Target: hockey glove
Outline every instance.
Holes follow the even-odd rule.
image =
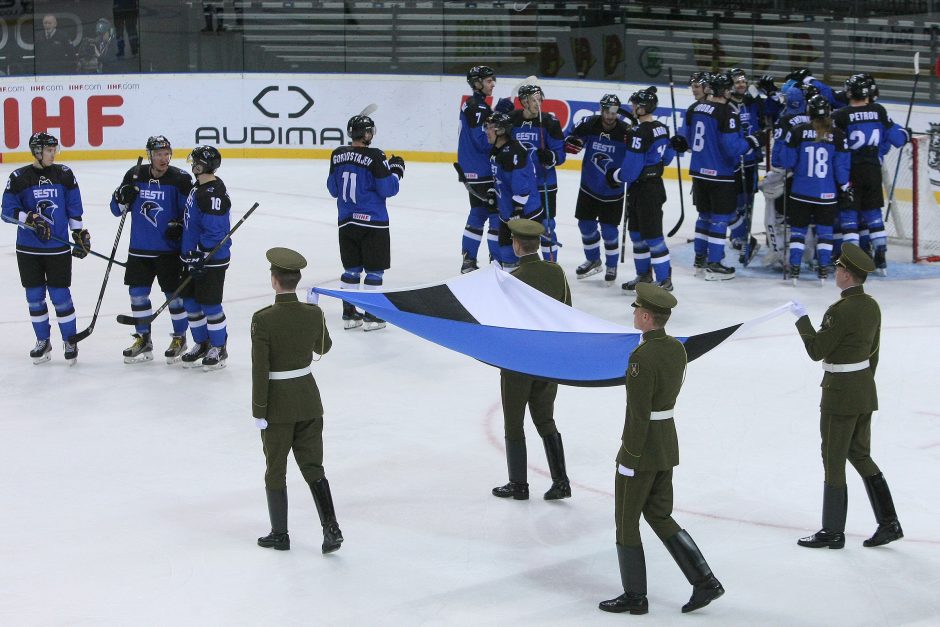
[[[399,180],[403,179],[405,170],[405,163],[403,157],[392,155],[388,161],[390,171],[397,176]]]
[[[136,185],[125,184],[116,189],[113,196],[115,201],[120,205],[128,205],[132,204],[139,194],[139,189]]]
[[[906,134],[907,142],[907,143],[911,143],[913,138],[914,131],[911,128],[907,127],[902,129],[905,134]]]
[[[778,90],[775,84],[775,80],[773,76],[769,75],[764,75],[759,78],[757,83],[757,87],[767,95],[777,92]]]
[[[171,242],[178,242],[181,240],[183,232],[183,224],[179,221],[169,221],[164,234],[166,239]]]
[[[556,160],[556,156],[550,149],[546,148],[541,148],[536,150],[536,154],[541,164],[546,167],[554,167]]]
[[[669,138],[670,144],[674,151],[681,154],[686,152],[689,148],[688,142],[684,136],[680,135],[675,135]]]
[[[255,425],[259,430],[263,430],[267,428],[268,426],[268,422],[263,418],[255,418]]]
[[[30,212],[26,214],[25,223],[28,226],[32,228],[38,238],[42,241],[49,241],[51,237],[51,228],[49,223],[37,212]]]
[[[569,154],[579,154],[583,150],[584,146],[584,141],[576,136],[568,136],[565,140],[565,152]]]
[[[767,142],[767,138],[766,133],[761,132],[757,132],[757,133],[745,136],[745,139],[750,147],[755,150],[759,149],[761,146],[765,146]]]
[[[616,189],[622,186],[622,182],[620,182],[617,175],[619,174],[620,168],[611,167],[605,171],[605,178],[608,186],[613,189]]]
[[[497,193],[495,188],[490,188],[486,190],[486,205],[491,209],[495,209],[497,206]]]
[[[500,98],[494,107],[494,112],[504,113],[508,113],[514,110],[514,104],[512,98]]]
[[[204,277],[207,271],[205,265],[205,258],[202,252],[195,250],[189,251],[181,255],[181,260],[185,266],[190,276],[194,279],[198,279]]]
[[[790,311],[795,317],[800,318],[807,315],[806,307],[798,301],[789,301],[789,307]]]
[[[837,206],[841,209],[851,209],[854,205],[854,189],[847,184],[840,189],[837,200]]]
[[[72,238],[77,246],[73,247],[71,254],[78,259],[82,259],[86,257],[91,248],[90,234],[87,229],[86,228],[72,230]]]
[[[803,83],[807,77],[811,78],[809,68],[801,68],[791,72],[791,73],[787,75],[786,80],[790,81],[791,80],[797,83]]]

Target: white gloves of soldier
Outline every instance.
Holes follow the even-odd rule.
[[[618,464],[618,473],[624,476],[633,477],[634,475],[634,470],[626,467],[622,465]]]
[[[799,318],[807,315],[806,307],[797,301],[789,301],[789,307],[790,311],[795,317]]]
[[[263,430],[267,428],[268,426],[268,422],[263,418],[255,418],[255,425],[259,430]]]
[[[306,295],[306,303],[315,305],[318,304],[318,300],[319,294],[315,292],[315,288],[308,288]]]

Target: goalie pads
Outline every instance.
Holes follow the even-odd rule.
[[[780,197],[784,194],[785,188],[785,176],[783,171],[777,170],[771,170],[762,180],[758,186],[765,196],[766,200],[771,201]]]

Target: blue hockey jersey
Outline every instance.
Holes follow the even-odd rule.
[[[36,212],[50,224],[52,236],[70,242],[70,230],[83,228],[83,208],[80,191],[73,172],[66,166],[57,163],[41,169],[30,165],[19,168],[10,175],[2,199],[2,215],[4,220],[10,222],[24,222],[28,212]],[[33,254],[58,254],[70,251],[72,247],[55,240],[41,241],[31,229],[19,226],[16,241],[16,251]]]
[[[882,159],[881,146],[885,141],[896,147],[903,146],[908,140],[907,133],[897,124],[891,120],[883,106],[877,103],[870,103],[863,106],[848,106],[834,112],[832,117],[834,124],[846,133],[849,148],[852,152],[852,165],[867,164],[879,165]]]
[[[725,182],[734,182],[735,172],[739,167],[740,157],[751,149],[742,132],[739,118],[737,113],[730,104],[710,101],[703,101],[691,106],[683,129],[683,133],[691,148],[692,153],[689,170],[691,177],[707,180]]]
[[[662,123],[655,120],[642,122],[628,133],[626,144],[626,151],[620,166],[620,172],[616,174],[618,179],[629,185],[635,181],[653,177],[662,176],[665,166],[669,165],[675,157],[675,153],[669,141],[669,128]]]
[[[131,222],[129,254],[145,257],[154,257],[160,255],[179,252],[181,243],[168,240],[165,235],[168,222],[182,220],[186,202],[193,185],[192,178],[188,172],[172,166],[159,178],[152,178],[149,163],[138,167],[129,168],[120,185],[136,185],[140,191],[138,197],[127,209],[130,213]],[[112,197],[110,204],[111,212],[116,216],[120,216],[124,208]],[[135,170],[137,174],[137,182],[134,181]]]
[[[188,195],[184,209],[184,228],[181,240],[181,251],[185,253],[196,251],[207,253],[220,243],[230,231],[230,216],[231,202],[224,183],[220,178],[215,179],[201,184],[197,182]],[[218,267],[227,265],[230,259],[231,239],[228,239],[205,265]]]
[[[745,94],[741,103],[732,103],[737,109],[741,126],[742,133],[745,135],[755,134],[763,128],[762,102],[749,94]],[[760,148],[754,149],[753,148],[744,154],[744,162],[748,165],[762,161],[763,153]]]
[[[542,112],[540,118],[526,119],[523,110],[517,109],[510,113],[513,123],[513,139],[517,140],[528,152],[535,169],[539,188],[551,191],[557,189],[557,177],[554,166],[564,164],[566,157],[564,149],[564,138],[560,124],[556,118],[550,113]],[[553,152],[555,163],[550,166],[542,165],[535,151],[543,147]]]
[[[604,130],[600,114],[584,118],[573,130],[571,134],[582,139],[585,147],[582,162],[580,188],[584,193],[604,201],[610,201],[622,198],[624,191],[623,185],[614,190],[606,183],[605,172],[610,167],[615,167],[622,162],[626,149],[625,139],[629,127],[620,119],[610,131]]]
[[[774,128],[773,137],[773,142],[771,150],[771,163],[773,167],[783,168],[782,167],[779,156],[784,144],[784,139],[789,131],[795,127],[802,124],[808,124],[810,120],[808,115],[804,112],[799,113],[784,115],[777,122]]]
[[[474,92],[462,105],[460,110],[457,159],[469,183],[490,181],[492,176],[489,158],[490,148],[485,129],[485,122],[493,112],[481,92]]]
[[[790,198],[814,204],[836,204],[839,189],[849,181],[851,165],[849,152],[845,135],[840,129],[832,126],[829,135],[817,142],[817,133],[811,124],[801,124],[791,129],[784,138],[779,155],[780,166],[792,170],[793,175]]]
[[[389,222],[386,199],[397,194],[399,190],[399,179],[389,168],[384,152],[376,148],[368,147],[344,146],[334,150],[331,156],[330,170],[327,181],[327,188],[332,197],[337,198],[338,218],[338,225],[354,224],[374,228],[388,228]]]
[[[520,216],[529,219],[539,219],[542,210],[536,178],[536,171],[529,152],[517,141],[511,140],[499,148],[492,148],[490,157],[491,167],[497,198],[497,206],[500,219],[507,223],[511,217]]]

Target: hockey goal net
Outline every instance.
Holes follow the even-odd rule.
[[[883,179],[885,187],[885,198],[889,197],[899,158],[900,165],[888,222],[886,228],[890,243],[911,246],[913,261],[940,261],[940,124],[931,123],[931,134],[917,136],[900,150],[891,150],[883,162]]]

